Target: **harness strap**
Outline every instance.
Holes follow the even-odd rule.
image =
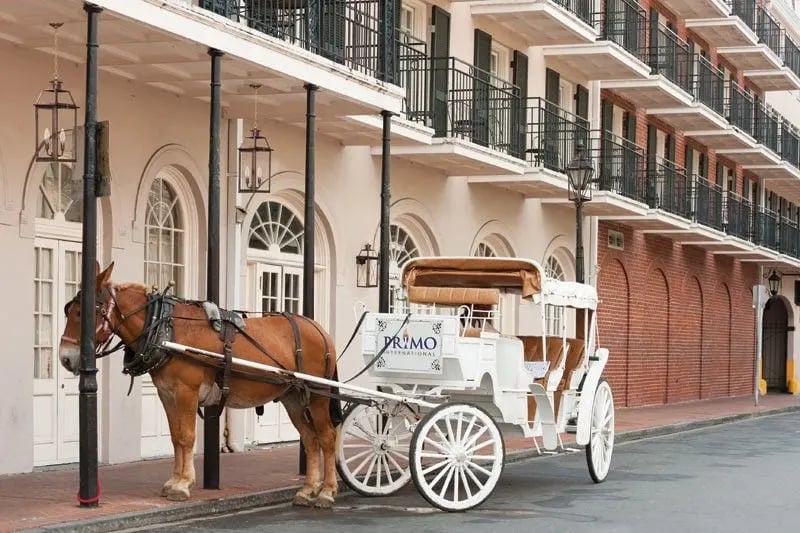
[[[303,367],[302,362],[303,362],[301,341],[299,329],[293,315],[291,313],[283,312],[282,314],[288,321],[291,327],[294,338],[295,352],[295,370],[298,372],[303,372]]]
[[[337,363],[342,357],[346,352],[357,335],[366,316],[368,312],[364,311],[361,315],[350,337],[342,351],[339,355],[337,359]]]
[[[325,358],[325,366],[324,377],[327,379],[331,379],[330,369],[330,349],[326,335],[317,323],[317,322],[307,317],[300,315],[296,315],[304,321],[312,325],[316,329],[320,336],[323,341],[324,352]]]
[[[223,409],[230,392],[230,381],[232,366],[232,344],[236,333],[236,329],[228,318],[224,316],[221,320],[220,337],[223,343],[223,349],[224,361],[221,373],[217,372],[217,383],[220,388],[222,396],[219,407],[219,413]]]

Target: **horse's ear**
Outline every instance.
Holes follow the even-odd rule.
[[[104,271],[97,274],[96,278],[96,287],[98,291],[103,287],[109,282],[114,265],[113,260],[108,267]]]

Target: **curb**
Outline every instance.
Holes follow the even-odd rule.
[[[136,511],[115,515],[46,526],[28,530],[30,532],[79,532],[89,533],[137,528],[210,516],[226,513],[276,505],[290,502],[300,485],[284,488],[233,496],[210,500],[197,501],[177,506],[144,511]],[[677,424],[672,424],[644,429],[627,431],[616,435],[615,444],[679,433],[762,417],[778,415],[800,411],[800,405],[749,413],[743,413]],[[506,463],[516,463],[530,459],[554,457],[563,454],[538,454],[534,448],[507,453]],[[340,482],[340,495],[351,492]]]

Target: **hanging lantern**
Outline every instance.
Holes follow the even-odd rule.
[[[365,244],[364,248],[360,251],[356,258],[357,276],[357,287],[362,288],[373,288],[378,286],[378,262],[379,256],[377,252],[373,250],[370,244]]]
[[[77,161],[75,130],[77,122],[77,107],[70,92],[63,88],[63,81],[59,78],[58,63],[58,30],[64,23],[49,23],[54,30],[54,72],[49,87],[41,91],[35,104],[35,126],[36,130],[35,149],[35,161],[40,162],[73,162]]]
[[[261,84],[251,84],[250,87],[254,89],[254,114],[253,127],[250,131],[250,135],[245,138],[239,149],[239,193],[245,193],[270,192],[271,182],[271,160],[273,150],[266,138],[262,136],[257,124],[258,116],[257,112],[258,98],[257,91]]]
[[[774,269],[768,278],[767,277],[770,292],[772,296],[776,296],[780,290],[781,284],[781,276]]]

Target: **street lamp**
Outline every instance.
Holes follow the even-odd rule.
[[[568,165],[566,171],[568,178],[568,198],[575,204],[576,212],[576,282],[584,283],[584,271],[582,228],[582,206],[584,202],[588,202],[592,200],[591,184],[593,183],[594,167],[591,159],[587,156],[583,142],[579,141],[576,146],[576,156]]]
[[[245,193],[270,192],[272,176],[271,172],[272,154],[273,150],[266,138],[262,136],[257,124],[258,114],[258,96],[257,92],[261,85],[256,83],[249,85],[254,91],[254,115],[253,126],[248,136],[243,139],[243,143],[239,148],[239,193]]]
[[[776,296],[780,290],[781,280],[781,276],[777,271],[773,269],[772,273],[770,275],[767,279],[769,287],[770,292],[772,296]]]
[[[357,277],[357,287],[362,288],[373,288],[378,286],[378,271],[377,267],[379,256],[377,252],[373,250],[370,244],[366,244],[356,257]]]

